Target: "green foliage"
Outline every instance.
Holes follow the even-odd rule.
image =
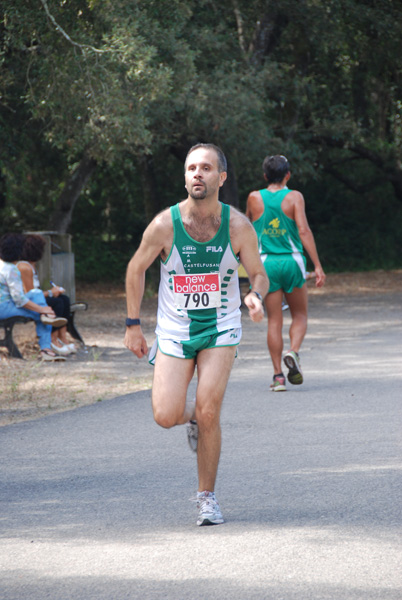
[[[73,250],[75,254],[75,270],[77,280],[90,283],[101,281],[123,281],[126,268],[131,256],[127,245],[125,250],[120,244],[116,244],[110,241],[105,241],[89,236],[81,235],[83,236],[76,237],[73,246]]]
[[[402,241],[400,233],[400,224],[402,220],[402,204],[396,200],[389,184],[365,194],[357,195],[345,189],[339,184],[334,184],[329,176],[323,176],[320,181],[301,186],[306,200],[306,212],[320,252],[321,261],[329,271],[353,271],[386,268],[400,268],[401,263]]]
[[[76,206],[71,227],[77,260],[77,273],[83,278],[122,277],[128,260],[140,242],[143,230],[152,214],[184,197],[182,166],[186,151],[195,141],[212,141],[223,147],[236,177],[241,208],[251,190],[264,186],[260,166],[266,154],[287,154],[296,177],[291,182],[305,193],[309,216],[323,263],[333,269],[400,266],[402,186],[402,69],[400,61],[402,6],[397,0],[256,0],[251,3],[245,0],[132,0],[97,0],[47,1],[3,0],[0,28],[0,230],[44,229],[64,185],[84,154],[96,159],[98,166]]]

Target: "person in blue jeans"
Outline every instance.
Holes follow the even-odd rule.
[[[21,255],[24,239],[22,234],[9,233],[2,236],[0,240],[0,319],[5,319],[16,316],[22,316],[32,318],[35,322],[42,360],[46,361],[65,360],[65,358],[57,355],[51,348],[51,334],[52,326],[61,326],[66,324],[66,319],[57,318],[52,308],[47,305],[46,300],[42,292],[35,291],[24,293],[21,275],[16,265]]]
[[[32,291],[36,290],[45,297],[47,303],[54,311],[57,317],[62,317],[68,320],[70,313],[70,298],[64,293],[64,289],[57,286],[50,282],[52,286],[48,291],[41,290],[41,286],[36,268],[37,262],[41,260],[43,256],[46,244],[46,240],[43,236],[36,234],[26,234],[22,252],[20,259],[16,265],[20,272],[24,290],[26,294]],[[75,344],[69,342],[67,335],[67,326],[65,325],[59,328],[53,326],[51,337],[51,347],[55,353],[63,356],[67,356],[76,352]]]

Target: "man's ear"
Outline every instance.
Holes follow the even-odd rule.
[[[220,180],[219,187],[222,187],[227,178],[227,172],[224,171],[220,173]]]

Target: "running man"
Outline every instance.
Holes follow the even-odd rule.
[[[313,236],[306,217],[304,198],[299,191],[288,189],[287,184],[291,176],[289,163],[285,156],[276,155],[266,157],[263,163],[264,177],[268,184],[266,189],[251,192],[248,197],[246,212],[257,233],[261,258],[270,281],[269,292],[265,299],[268,319],[267,343],[274,370],[273,383],[269,386],[272,391],[286,391],[286,383],[282,368],[283,339],[282,332],[283,325],[282,302],[284,294],[291,313],[290,338],[290,348],[284,355],[283,360],[289,371],[287,376],[290,383],[296,385],[303,384],[303,377],[299,355],[299,351],[307,330],[308,306],[306,278],[306,259],[303,253],[303,246],[313,262],[317,288],[324,285],[326,277],[321,265]]]
[[[159,255],[161,261],[156,334],[157,338],[150,352],[149,361],[155,365],[152,392],[152,403],[154,418],[159,425],[166,428],[188,423],[189,443],[197,453],[199,487],[197,493],[198,525],[210,525],[223,523],[223,517],[215,495],[215,485],[221,446],[220,412],[224,394],[241,336],[240,298],[237,269],[241,260],[249,276],[251,289],[244,300],[252,320],[256,322],[263,320],[262,298],[267,294],[268,280],[259,256],[256,234],[248,219],[233,207],[218,202],[218,194],[227,177],[226,159],[221,149],[211,144],[198,144],[190,149],[185,162],[185,184],[188,194],[187,199],[159,213],[145,230],[141,244],[128,265],[126,283],[128,317],[125,344],[139,359],[149,351],[140,324],[140,308],[144,291],[146,271]],[[195,400],[187,399],[187,390],[196,368],[198,380]]]

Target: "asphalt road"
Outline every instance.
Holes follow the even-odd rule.
[[[267,392],[272,374],[265,347],[265,325],[255,325],[245,320],[244,337],[226,394],[222,416],[223,446],[216,491],[226,523],[215,527],[197,527],[194,497],[197,485],[194,455],[188,450],[184,426],[162,431],[152,420],[149,390],[72,411],[1,428],[0,598],[6,600],[101,600],[105,599],[230,600],[266,599],[283,600],[401,600],[402,596],[402,308],[402,294],[352,299],[313,297],[310,310],[310,328],[301,354],[306,383],[279,394]]]

